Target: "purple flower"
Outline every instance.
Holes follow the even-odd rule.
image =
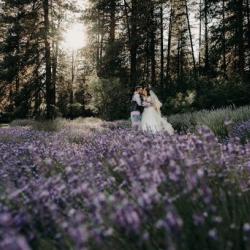
[[[241,145],[238,139],[222,145],[209,129],[203,128],[194,134],[169,136],[165,134],[146,134],[115,124],[99,125],[88,134],[82,124],[67,123],[60,132],[44,132],[21,128],[0,129],[0,246],[6,248],[26,249],[38,239],[52,238],[50,242],[58,242],[55,247],[63,249],[70,247],[74,249],[90,249],[112,246],[116,248],[130,248],[140,249],[146,244],[168,249],[174,246],[189,246],[188,237],[190,228],[196,226],[198,237],[224,241],[221,237],[224,228],[235,223],[233,219],[220,215],[219,211],[224,211],[225,207],[232,213],[238,213],[230,203],[237,196],[237,206],[250,209],[246,197],[250,187],[249,178],[250,144]],[[248,236],[249,226],[247,222],[243,227],[244,235],[239,241]],[[211,224],[215,227],[207,232],[198,228],[210,228]]]

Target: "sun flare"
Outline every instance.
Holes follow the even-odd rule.
[[[77,50],[82,48],[86,46],[87,41],[87,37],[86,30],[83,24],[79,23],[73,23],[65,33],[63,37],[63,41],[62,46],[66,49],[73,50]]]

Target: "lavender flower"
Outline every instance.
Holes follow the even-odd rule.
[[[198,235],[197,239],[208,238],[225,242],[232,232],[242,227],[235,219],[237,215],[243,221],[249,221],[247,213],[240,213],[250,209],[248,202],[250,186],[249,178],[250,144],[243,145],[236,139],[222,145],[208,128],[201,128],[198,133],[169,136],[165,134],[152,135],[134,131],[119,123],[100,124],[94,129],[87,130],[79,125],[66,125],[62,130],[55,132],[36,131],[29,128],[10,128],[0,129],[0,248],[28,250],[47,240],[51,248],[71,249],[105,249],[110,248],[145,249],[145,245],[161,249],[188,249],[190,234]],[[243,226],[244,237],[233,240],[229,244],[240,245],[248,235],[249,226],[246,222]],[[197,249],[202,246],[208,248],[210,244],[197,240]],[[228,228],[228,233],[225,237],[224,228]],[[227,216],[232,213],[236,216]]]

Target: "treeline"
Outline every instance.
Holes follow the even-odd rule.
[[[0,30],[1,28],[0,43],[0,111],[8,112],[13,118],[36,117],[44,116],[44,118],[51,119],[55,118],[58,112],[58,104],[65,99],[65,92],[69,96],[72,91],[71,80],[66,78],[70,67],[67,64],[67,60],[64,53],[60,48],[59,43],[62,39],[63,28],[63,23],[65,23],[66,13],[76,11],[76,7],[71,1],[63,0],[5,0],[0,2]]]
[[[243,105],[249,102],[250,33],[249,0],[168,0],[147,0],[143,1],[135,0],[94,0],[86,16],[92,33],[92,42],[95,46],[94,54],[98,77],[106,79],[119,78],[124,86],[131,90],[136,84],[151,84],[164,101],[164,112],[180,112],[185,110],[218,107],[228,105]]]
[[[78,112],[81,116],[87,110],[108,119],[118,119],[127,117],[129,110],[129,97],[134,86],[140,84],[151,84],[164,102],[163,112],[167,113],[206,108],[219,107],[229,105],[242,105],[250,103],[249,93],[250,89],[249,79],[250,57],[250,25],[249,0],[88,0],[88,7],[83,11],[81,21],[86,23],[89,31],[89,45],[77,54],[81,62],[78,68],[77,79],[72,70],[75,66],[59,45],[63,31],[61,23],[65,22],[65,11],[77,11],[73,2],[60,0],[27,0],[23,1],[5,0],[0,2],[1,10],[0,20],[1,24],[0,67],[0,110],[10,111],[15,116],[34,116],[39,117],[45,114],[48,119],[54,118],[59,112],[63,114],[72,113],[77,105],[83,110]],[[65,111],[66,105],[71,110]],[[87,2],[82,1],[83,6]]]

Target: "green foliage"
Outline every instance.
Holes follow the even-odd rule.
[[[67,107],[67,117],[74,118],[75,118],[79,117],[83,115],[83,105],[79,103],[75,103],[71,104],[68,104]]]
[[[239,77],[236,76],[229,79],[215,79],[207,81],[208,80],[201,79],[198,84],[197,89],[197,97],[194,106],[199,109],[204,108],[219,108],[224,106],[233,105],[237,106],[249,104],[249,85],[245,82]]]
[[[102,79],[97,77],[93,77],[89,80],[88,87],[88,91],[92,98],[88,106],[90,110],[102,118],[106,120],[110,120],[125,119],[129,116],[129,100],[128,89],[121,82],[118,78]]]
[[[1,113],[0,111],[0,123],[9,123],[10,122],[14,119],[13,114],[14,113],[8,112]]]
[[[175,113],[183,113],[206,109],[216,109],[225,107],[230,106],[241,106],[249,104],[249,85],[247,81],[236,76],[229,79],[220,78],[210,79],[205,78],[201,77],[197,78],[194,77],[186,78],[172,82],[170,86],[165,91],[165,97],[163,97],[163,106],[162,110],[163,114],[169,115]]]
[[[39,58],[41,55],[41,44],[37,41],[42,38],[41,26],[42,24],[39,20],[37,11],[40,12],[38,1],[33,1],[31,0],[21,1],[6,0],[1,2],[1,7],[2,11],[0,19],[0,23],[2,28],[1,33],[1,37],[0,52],[1,56],[0,67],[0,89],[4,87],[6,92],[1,101],[5,99],[5,103],[11,103],[11,104],[15,110],[14,115],[17,118],[21,118],[29,116],[29,112],[31,108],[32,99],[36,93],[40,91],[41,85],[42,73],[40,77],[38,67],[42,64]]]
[[[168,117],[168,120],[178,132],[194,132],[196,128],[204,125],[210,128],[215,134],[221,138],[227,137],[230,129],[243,123],[250,120],[250,106],[247,106],[238,108],[231,107],[214,110],[204,110],[196,112],[188,112],[186,113],[173,115]],[[100,129],[100,127],[109,129],[113,130],[121,128],[129,128],[130,124],[129,120],[122,120],[110,123],[101,120],[96,118],[79,118],[72,121],[65,119],[59,118],[53,121],[38,121],[26,119],[16,120],[10,123],[10,126],[15,127],[19,126],[24,127],[32,127],[33,129],[45,131],[59,131],[64,128],[69,127],[74,127],[74,132],[71,136],[73,138],[77,137],[79,130],[84,130],[88,129],[92,130],[97,128]],[[243,134],[248,138],[249,134]]]
[[[81,133],[87,133],[92,130],[104,128],[109,127],[109,124],[97,118],[78,118],[74,120],[70,120],[62,118],[58,118],[52,121],[48,121],[44,120],[38,121],[30,119],[18,119],[11,122],[10,125],[12,127],[29,127],[35,130],[42,131],[53,132],[57,131],[57,132],[67,128],[70,133],[69,132],[68,137],[71,141],[74,140],[80,140],[83,136],[79,134]]]
[[[61,129],[64,123],[63,120],[59,119],[57,119],[53,121],[38,121],[27,119],[19,119],[11,122],[10,125],[12,127],[30,127],[36,130],[43,131],[52,132],[59,131],[59,129]]]
[[[12,127],[32,127],[35,123],[37,121],[26,119],[17,119],[13,121],[10,123],[11,128]]]
[[[68,91],[64,90],[65,91],[61,91],[58,97],[57,105],[59,109],[60,114],[61,113],[63,117],[67,117],[68,113],[68,106],[67,106],[69,102],[69,95]]]
[[[99,65],[98,74],[100,76],[103,78],[117,77],[122,78],[126,78],[126,73],[124,56],[123,54],[124,44],[120,41],[116,41],[114,42],[109,44],[106,49],[105,54],[105,55],[102,60],[102,65]]]
[[[194,108],[192,107],[195,101],[196,95],[196,91],[194,90],[188,90],[184,92],[177,92],[175,96],[168,97],[163,104],[162,111],[165,114],[176,113],[178,112],[183,113],[188,112]]]
[[[224,108],[210,111],[206,110],[181,114],[173,115],[168,118],[168,119],[175,129],[179,131],[185,131],[183,132],[191,131],[193,132],[197,126],[201,126],[204,125],[209,127],[215,134],[221,138],[228,136],[228,129],[227,122],[235,124],[250,120],[250,106],[243,107],[237,108],[232,107]]]

